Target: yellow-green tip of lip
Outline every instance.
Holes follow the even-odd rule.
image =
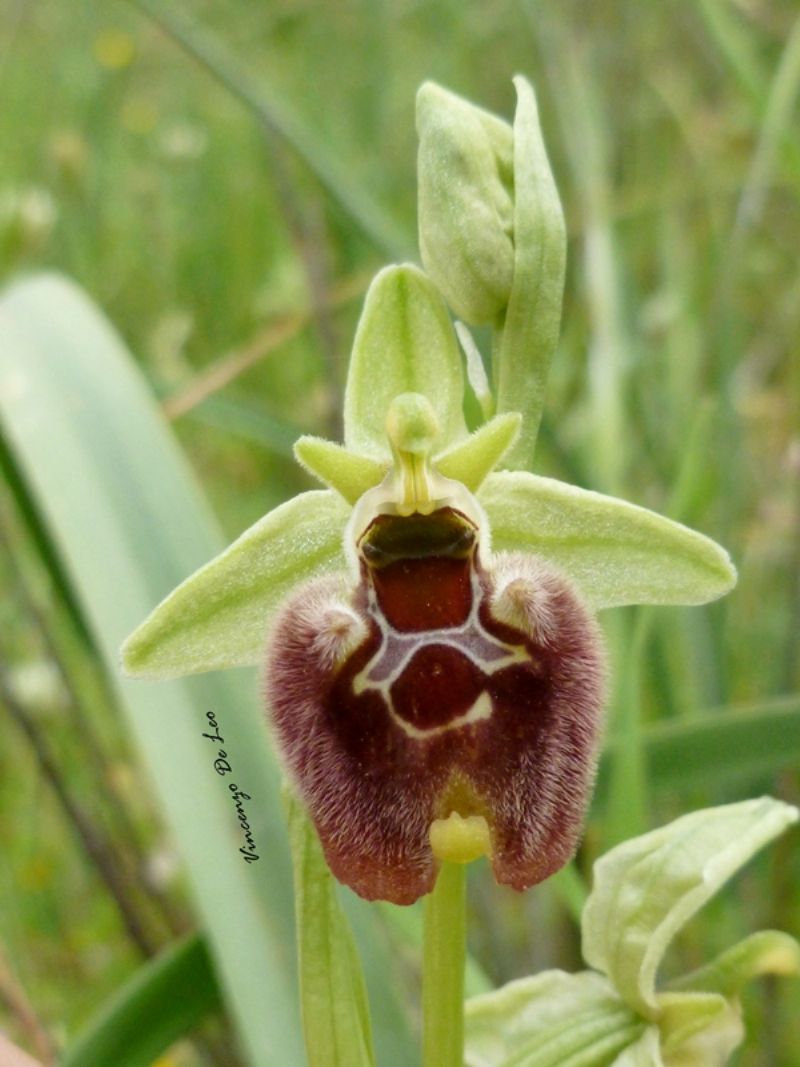
[[[475,815],[464,817],[453,811],[447,819],[437,819],[431,825],[429,833],[432,852],[439,861],[465,864],[491,853],[491,842],[488,824],[483,816]]]

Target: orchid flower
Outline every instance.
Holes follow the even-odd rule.
[[[218,557],[177,587],[129,639],[124,648],[124,668],[132,675],[156,678],[266,662],[268,703],[278,749],[312,816],[334,873],[363,895],[408,903],[431,889],[437,866],[429,838],[432,825],[459,816],[448,829],[477,854],[490,853],[497,878],[520,889],[539,881],[565,863],[574,852],[593,774],[602,703],[603,655],[592,616],[596,610],[629,603],[701,603],[728,591],[735,576],[725,552],[701,534],[632,504],[523,471],[494,470],[517,437],[521,417],[512,412],[496,415],[470,436],[464,423],[462,360],[445,304],[428,278],[414,266],[399,266],[381,271],[370,289],[356,338],[345,397],[345,446],[306,436],[295,446],[298,459],[331,488],[301,494],[265,516]]]
[[[158,678],[254,664],[262,667],[268,720],[282,763],[314,822],[332,872],[363,896],[408,904],[432,889],[440,862],[488,855],[497,879],[520,890],[541,881],[569,860],[576,847],[591,788],[601,729],[605,663],[594,615],[601,609],[627,604],[700,604],[725,594],[736,580],[726,552],[702,535],[643,508],[526,471],[541,413],[544,378],[555,341],[563,280],[563,221],[541,141],[532,89],[518,78],[519,105],[514,128],[431,85],[420,91],[420,190],[423,257],[431,274],[411,265],[389,266],[376,276],[367,295],[353,347],[344,401],[344,444],[304,436],[296,443],[296,458],[328,488],[304,493],[275,509],[168,596],[126,641],[123,665],[129,675]],[[494,396],[468,329],[452,321],[443,295],[469,321],[495,324]],[[465,378],[460,339],[465,350],[467,378],[485,413],[485,423],[469,434],[464,416]],[[448,189],[458,191],[458,211],[448,204]]]

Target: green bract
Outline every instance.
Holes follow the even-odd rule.
[[[657,992],[655,982],[657,969],[674,936],[708,899],[761,848],[797,820],[798,810],[768,797],[692,813],[660,829],[620,845],[596,863],[594,887],[584,909],[582,925],[584,957],[596,970],[570,974],[555,970],[513,982],[497,991],[473,998],[467,1005],[467,1067],[562,1067],[567,1063],[582,1067],[722,1067],[743,1036],[737,993],[746,980],[760,974],[797,974],[800,970],[800,944],[784,934],[769,930],[750,937],[703,968]]]
[[[380,272],[368,293],[351,364],[345,404],[345,447],[307,436],[297,443],[298,459],[331,489],[303,493],[266,515],[224,552],[177,587],[129,638],[123,649],[123,665],[129,675],[163,678],[262,662],[267,626],[288,593],[307,578],[346,569],[343,537],[355,502],[388,474],[392,459],[385,423],[394,399],[412,394],[406,417],[416,418],[413,396],[424,397],[439,427],[431,461],[434,471],[465,484],[485,509],[493,549],[530,551],[553,563],[577,585],[594,609],[633,603],[698,604],[725,594],[736,580],[728,555],[715,542],[659,515],[616,499],[524,472],[491,472],[517,440],[520,413],[499,414],[469,436],[462,415],[464,376],[456,336],[438,292],[416,267],[398,266]]]

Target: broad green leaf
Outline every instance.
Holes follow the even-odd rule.
[[[60,1062],[62,1067],[108,1067],[113,1064],[128,1067],[148,1067],[178,1039],[185,1036],[211,1012],[222,1012],[222,1003],[208,951],[202,938],[194,933],[138,969],[69,1045]]]
[[[476,493],[487,477],[511,447],[518,436],[521,417],[515,413],[507,413],[491,419],[467,438],[435,458],[435,465],[439,472],[447,477],[462,482],[472,493]]]
[[[566,260],[566,231],[563,213],[542,137],[534,91],[525,78],[517,76],[514,80],[518,101],[513,129],[514,237],[514,262],[513,281],[506,311],[493,346],[493,366],[497,412],[518,411],[524,415],[519,439],[505,459],[508,468],[526,469],[531,465],[543,407],[550,364],[558,342]]]
[[[326,864],[316,833],[300,803],[286,790],[284,795],[289,817],[289,829],[295,876],[295,901],[303,1029],[309,1067],[374,1067],[375,1062],[366,989],[360,963],[352,935],[337,898],[334,880]]]
[[[339,496],[329,491],[315,491],[299,495],[267,514],[217,557],[189,577],[168,596],[129,637],[123,648],[123,667],[130,676],[159,679],[231,667],[259,664],[263,658],[268,622],[289,591],[303,580],[346,568],[341,541],[350,510]]]
[[[252,677],[230,675],[154,685],[122,679],[118,671],[119,646],[124,637],[181,578],[219,551],[223,542],[196,483],[147,388],[116,334],[80,291],[57,276],[43,276],[13,286],[0,298],[0,420],[6,443],[31,502],[56,551],[108,675],[114,686],[181,855],[226,1001],[241,1037],[245,1056],[254,1067],[281,1067],[302,1062],[302,1044],[293,987],[293,966],[284,935],[291,918],[291,872],[280,812],[277,774],[270,755]],[[246,811],[262,860],[248,865],[239,850],[244,840],[226,781],[213,772],[214,743],[203,738],[209,709],[216,715],[239,787],[253,795]]]
[[[563,1067],[567,1064],[583,1067],[607,1067],[621,1050],[636,1040],[645,1025],[616,995],[605,978],[587,971],[571,975],[561,971],[547,971],[531,977],[512,981],[499,990],[469,999],[466,1006],[467,1067]]]
[[[735,585],[736,573],[723,548],[699,533],[648,510],[608,496],[523,472],[501,472],[490,475],[477,496],[489,516],[493,547],[498,550],[519,550],[533,552],[551,561],[574,580],[591,606],[597,609],[635,603],[698,604],[720,597]]]
[[[340,494],[348,503],[353,504],[368,490],[378,484],[386,474],[388,466],[371,458],[354,453],[340,445],[323,439],[310,436],[304,436],[297,440],[294,450],[297,460],[311,473]]]
[[[405,265],[385,268],[374,279],[367,295],[355,338],[346,388],[344,410],[345,444],[348,449],[381,462],[391,459],[385,424],[389,407],[393,399],[403,393],[420,393],[432,404],[441,433],[436,449],[445,449],[467,434],[463,413],[464,384],[461,357],[453,327],[443,300],[430,280],[416,267]]]
[[[589,965],[607,975],[615,989],[629,1005],[647,1016],[657,1009],[655,989],[656,971],[674,936],[712,895],[763,846],[797,820],[798,810],[768,796],[763,798],[700,811],[684,816],[664,827],[612,849],[595,863],[593,888],[583,912],[583,955]]]

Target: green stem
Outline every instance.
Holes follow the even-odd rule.
[[[466,865],[443,862],[433,891],[425,900],[423,966],[423,1067],[463,1067],[464,1023],[463,1009],[466,926]]]

